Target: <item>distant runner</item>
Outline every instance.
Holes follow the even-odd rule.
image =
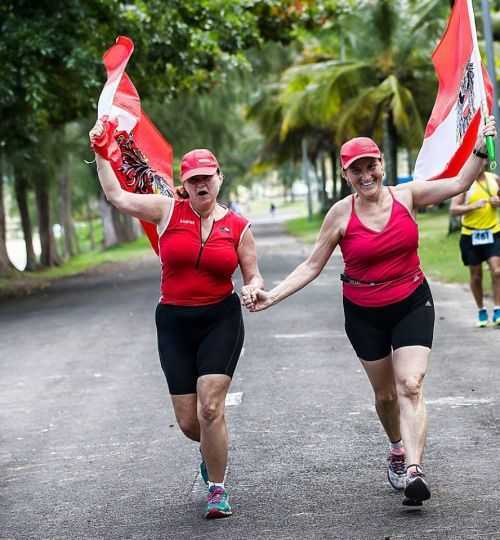
[[[450,213],[455,216],[461,216],[462,224],[460,242],[460,248],[463,264],[469,267],[470,277],[470,288],[478,309],[477,322],[478,327],[487,327],[489,320],[488,312],[484,305],[483,284],[483,273],[482,268],[483,262],[487,261],[491,274],[494,305],[492,315],[492,324],[500,327],[500,219],[499,215],[500,201],[500,177],[483,170],[466,193],[461,193],[453,198],[450,207]]]

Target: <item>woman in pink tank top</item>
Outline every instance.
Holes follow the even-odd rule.
[[[341,149],[342,175],[351,186],[354,194],[336,203],[326,215],[316,243],[309,257],[271,291],[249,289],[242,298],[249,311],[258,311],[268,308],[296,292],[316,278],[325,266],[337,245],[341,248],[345,267],[342,276],[346,333],[367,374],[374,391],[376,411],[389,440],[387,479],[394,489],[404,491],[403,505],[417,506],[430,497],[430,490],[421,465],[426,436],[426,415],[422,387],[433,339],[434,309],[432,296],[420,266],[418,254],[418,229],[413,215],[418,208],[439,203],[469,188],[485,163],[484,136],[496,134],[495,121],[491,115],[478,136],[474,150],[457,177],[443,181],[414,181],[391,188],[383,186],[384,166],[383,157],[376,143],[367,137],[359,137],[346,142]]]

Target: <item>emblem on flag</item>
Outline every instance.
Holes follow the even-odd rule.
[[[450,16],[446,30],[432,56],[433,61],[439,83],[438,94],[426,128],[423,142],[415,164],[414,178],[420,180],[431,180],[439,178],[449,178],[457,176],[473,150],[482,118],[482,104],[491,112],[493,96],[493,89],[486,70],[482,64],[478,46],[471,0],[456,0]]]
[[[463,138],[468,128],[477,109],[474,92],[474,65],[472,62],[468,62],[465,68],[465,72],[460,85],[457,102],[457,134],[456,139],[459,143]]]

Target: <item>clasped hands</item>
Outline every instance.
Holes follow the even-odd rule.
[[[272,298],[269,292],[254,286],[246,285],[241,288],[241,296],[243,304],[250,312],[255,312],[263,310],[271,306],[272,304]]]

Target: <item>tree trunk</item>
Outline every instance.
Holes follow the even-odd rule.
[[[132,217],[121,213],[112,206],[112,216],[114,227],[116,232],[117,238],[118,243],[124,243],[133,241],[137,238],[137,234],[134,228],[133,219]]]
[[[384,151],[385,173],[388,185],[397,185],[397,136],[393,120],[392,114],[390,111],[385,113],[383,122],[384,132]]]
[[[105,248],[118,244],[118,240],[117,235],[114,224],[112,213],[112,207],[107,201],[103,193],[101,193],[99,200],[99,205],[103,227],[103,243]]]
[[[330,152],[331,165],[332,175],[333,186],[332,195],[333,200],[335,203],[338,199],[338,191],[337,178],[338,174],[337,165],[337,156],[335,150]]]
[[[407,154],[407,159],[408,173],[408,177],[412,177],[413,173],[414,164],[412,156],[412,153],[410,149],[408,149],[406,150]]]
[[[3,156],[0,156],[0,274],[5,274],[14,269],[8,255],[6,245],[6,220],[4,204],[3,189],[4,171],[3,167],[4,163]]]
[[[14,181],[15,195],[21,221],[21,225],[23,233],[26,249],[26,271],[34,271],[37,267],[37,263],[33,245],[33,240],[32,225],[29,213],[28,198],[28,184],[24,172],[16,167],[14,167]]]
[[[449,216],[448,231],[448,235],[449,235],[460,230],[461,228],[461,221],[460,217],[454,216],[450,214]]]
[[[321,162],[320,161],[321,171],[321,190],[322,194],[321,205],[321,210],[323,214],[326,214],[330,206],[330,202],[327,190],[327,176],[326,161],[326,157],[325,153],[322,153],[320,158]]]
[[[92,213],[90,205],[89,197],[87,197],[86,200],[86,210],[88,226],[88,230],[90,246],[90,249],[93,250],[96,248],[95,238]]]
[[[63,173],[60,176],[59,180],[60,186],[60,219],[63,230],[63,248],[64,252],[63,256],[65,259],[76,255],[77,251],[75,239],[76,235],[71,210],[71,190],[70,167],[70,154],[65,161]]]
[[[48,180],[42,173],[35,185],[35,193],[38,217],[38,224],[41,248],[40,264],[44,267],[58,266],[61,262],[57,252],[55,239],[53,234],[50,216],[50,202]]]

